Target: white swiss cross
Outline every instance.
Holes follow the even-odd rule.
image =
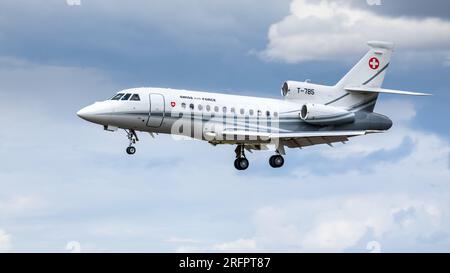
[[[380,64],[379,60],[375,57],[373,57],[369,60],[369,64],[370,68],[375,70],[376,68],[377,70]]]

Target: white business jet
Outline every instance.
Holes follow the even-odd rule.
[[[368,42],[370,50],[335,86],[324,86],[307,82],[287,81],[282,85],[281,91],[282,99],[276,99],[161,88],[134,88],[120,91],[110,99],[90,105],[80,110],[77,115],[85,120],[102,125],[107,131],[125,130],[129,139],[128,154],[133,154],[137,151],[133,145],[138,140],[137,131],[148,132],[152,135],[161,133],[187,137],[207,141],[212,145],[225,144],[236,145],[234,167],[239,170],[245,170],[250,166],[244,151],[266,150],[274,146],[275,154],[268,160],[271,167],[278,168],[284,165],[285,147],[298,148],[319,144],[345,143],[350,137],[383,132],[391,128],[392,122],[388,117],[373,112],[379,93],[424,96],[429,94],[386,89],[381,88],[394,46],[391,42]]]

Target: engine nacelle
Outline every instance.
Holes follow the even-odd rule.
[[[283,97],[291,96],[294,97],[305,96],[303,95],[310,96],[314,96],[318,88],[323,88],[323,86],[318,85],[305,82],[289,81],[285,81],[281,89],[281,93]]]
[[[300,118],[306,122],[311,124],[320,125],[339,125],[347,123],[352,123],[355,119],[355,113],[342,109],[331,106],[321,104],[307,103],[302,106],[300,114]]]

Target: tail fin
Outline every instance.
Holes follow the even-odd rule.
[[[394,44],[387,42],[372,41],[367,43],[371,47],[369,51],[336,85],[342,89],[348,86],[354,86],[381,87],[385,76],[386,71],[389,65],[392,53],[394,48]]]
[[[335,95],[328,99],[329,101],[323,104],[342,108],[354,112],[360,111],[373,112],[379,93],[403,95],[426,96],[431,94],[381,88],[391,57],[394,47],[394,43],[376,41],[368,42],[370,50],[330,91]]]
[[[336,94],[336,98],[326,104],[345,108],[352,111],[364,111],[373,112],[378,98],[378,93],[350,92],[345,88],[357,86],[363,86],[369,88],[380,88],[383,83],[384,77],[389,64],[394,47],[394,43],[373,41],[367,43],[370,47],[369,51],[334,87]]]
[[[361,110],[373,112],[378,95],[378,93],[365,93],[347,92],[346,88],[350,87],[361,86],[373,88],[380,88],[384,80],[385,74],[390,62],[391,56],[394,48],[394,44],[389,42],[373,41],[367,43],[371,47],[368,52],[334,87],[338,96],[340,94],[337,99],[329,103],[339,106],[342,106],[354,111],[361,111]]]

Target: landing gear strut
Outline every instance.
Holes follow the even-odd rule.
[[[132,129],[126,130],[125,128],[126,134],[127,132],[127,137],[129,141],[129,145],[126,150],[127,154],[131,155],[135,154],[136,150],[136,148],[132,145],[139,141],[139,140],[135,131]]]
[[[235,148],[236,158],[234,162],[234,165],[237,170],[245,170],[247,169],[249,165],[249,161],[246,159],[244,149],[244,145],[240,144],[242,145],[238,145],[236,149]]]

